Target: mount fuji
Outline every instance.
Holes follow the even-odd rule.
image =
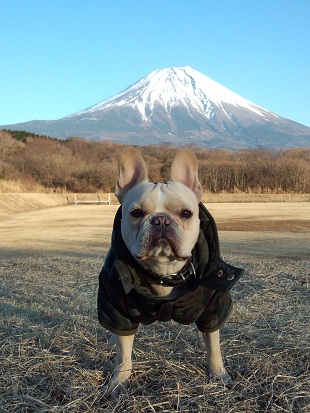
[[[223,147],[233,149],[258,147],[258,146],[287,148],[292,147],[310,146],[310,128],[275,114],[247,100],[202,74],[189,67],[156,70],[123,91],[89,108],[61,119],[52,121],[33,121],[11,125],[5,125],[0,128],[27,131],[59,138],[67,138],[71,136],[78,136],[93,140],[109,139],[121,143],[142,145],[151,143],[170,142],[177,145],[185,145],[191,143],[207,147]]]

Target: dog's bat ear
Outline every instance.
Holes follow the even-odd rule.
[[[171,168],[171,178],[172,180],[180,182],[192,190],[195,194],[199,202],[202,195],[202,187],[199,181],[198,174],[198,165],[197,158],[191,150],[187,149],[182,149],[184,150],[179,151],[173,161]]]
[[[148,177],[147,168],[144,160],[141,154],[135,149],[130,147],[125,150],[122,154],[121,158],[119,162],[119,177],[118,181],[116,185],[115,194],[119,201],[121,201],[127,192],[139,183],[144,181],[148,181]]]

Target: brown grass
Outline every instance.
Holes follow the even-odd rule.
[[[11,188],[11,191],[5,191],[1,192],[1,180],[0,183],[0,217],[22,212],[26,212],[64,205],[74,204],[75,194],[70,193],[32,192],[34,193],[20,191],[21,187]],[[240,193],[236,194],[222,193],[218,194],[204,193],[201,201],[208,205],[216,203],[238,203],[257,202],[261,203],[274,202],[310,202],[310,194],[248,194]],[[89,194],[83,193],[77,195],[79,199],[93,201],[98,199],[98,194],[101,199],[107,199],[109,193],[98,193],[96,194],[93,193]],[[224,228],[226,230],[234,230],[238,227],[240,227],[240,223],[231,221],[229,226]],[[111,194],[111,203],[115,205],[119,204],[117,199],[114,194]],[[300,227],[297,225],[296,230]],[[260,224],[258,223],[258,229]]]
[[[295,194],[291,193],[285,194],[271,194],[241,193],[229,193],[225,192],[217,193],[204,192],[202,199],[202,203],[235,203],[258,202],[310,202],[310,194]],[[112,204],[117,204],[118,202],[114,194],[111,193],[111,198]],[[78,196],[85,197],[96,197],[96,194],[82,194]],[[103,194],[103,196],[107,196],[107,194]]]
[[[211,193],[205,192],[202,199],[202,202],[207,203],[228,203],[235,202],[239,203],[252,202],[310,202],[310,194],[289,194],[291,193],[283,194],[277,194],[267,193],[263,194],[253,193],[224,193],[226,192],[218,193]]]
[[[216,193],[204,192],[202,199],[202,203],[235,203],[258,202],[310,202],[310,194],[271,194],[241,193],[226,193],[228,192]],[[96,194],[78,194],[78,197],[86,199],[96,199]],[[111,198],[112,204],[118,204],[118,201],[115,195],[111,192]],[[74,195],[68,194],[70,200],[73,200]],[[106,193],[101,193],[103,197],[109,195]]]
[[[197,349],[194,329],[170,322],[140,327],[134,351],[134,372],[128,393],[115,401],[102,399],[100,391],[112,374],[114,363],[114,350],[107,347],[108,336],[98,324],[96,316],[96,300],[97,278],[102,262],[95,258],[56,257],[0,258],[1,290],[1,325],[0,410],[5,413],[22,412],[74,412],[78,413],[115,412],[206,412],[211,413],[288,412],[297,413],[309,411],[309,278],[309,259],[266,259],[226,256],[227,260],[245,268],[246,274],[233,290],[235,305],[233,313],[222,332],[222,345],[227,367],[235,381],[234,387],[229,389],[208,378],[204,354]]]
[[[0,180],[0,193],[17,193],[34,192],[43,193],[48,192],[48,190],[46,189],[42,186],[36,183],[27,184],[27,183],[17,180]]]

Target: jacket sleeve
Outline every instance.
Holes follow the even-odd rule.
[[[233,306],[231,297],[229,292],[213,291],[211,298],[206,306],[202,315],[196,320],[196,324],[199,330],[205,333],[210,333],[219,329],[223,326],[227,319],[231,311]]]
[[[116,277],[108,276],[107,272],[104,265],[99,276],[99,285],[97,302],[98,316],[99,321],[102,326],[113,333],[120,335],[130,335],[135,334],[138,328],[138,323],[126,317],[123,304],[124,296],[122,293],[122,289],[118,285],[118,281]]]

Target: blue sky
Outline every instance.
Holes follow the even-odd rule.
[[[0,23],[0,125],[10,124],[38,119],[59,119],[95,104],[121,91],[152,71],[160,68],[190,66],[249,100],[280,115],[308,126],[310,122],[310,0],[109,0],[1,0]]]

